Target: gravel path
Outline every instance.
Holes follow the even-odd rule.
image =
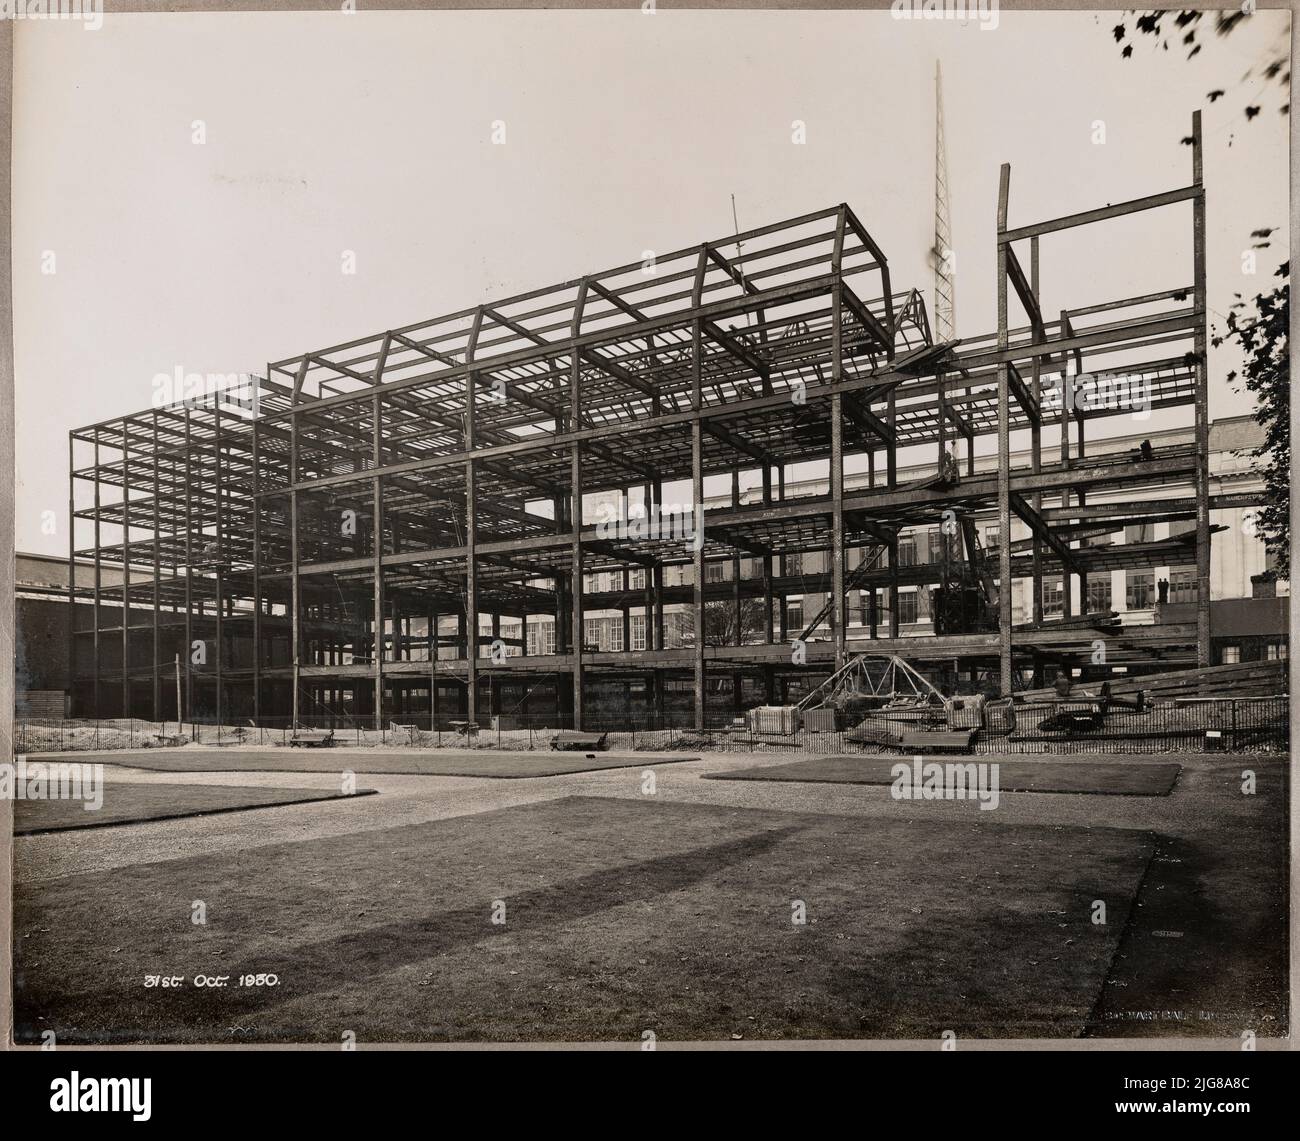
[[[224,851],[394,827],[572,795],[642,798],[644,773],[654,772],[655,796],[689,802],[863,816],[961,817],[980,810],[974,801],[901,802],[893,800],[886,786],[702,780],[705,774],[790,763],[790,755],[730,753],[656,766],[652,755],[638,767],[517,780],[485,778],[365,774],[363,784],[381,794],[352,801],[332,801],[258,810],[254,828],[238,815],[94,829],[92,833],[15,838],[15,879],[24,882],[212,851]],[[1238,758],[1188,754],[1177,757],[1185,769],[1171,797],[1106,797],[1035,793],[1003,793],[998,811],[981,813],[987,823],[1052,823],[1137,828],[1178,835],[1218,834],[1223,828],[1223,805],[1246,801],[1237,788],[1243,767],[1260,773],[1261,793],[1286,774],[1283,758]],[[103,754],[106,781],[339,789],[339,773],[211,772],[156,772],[129,767],[127,754]],[[1138,758],[1063,757],[1061,765],[1120,759],[1127,764],[1144,763]],[[335,750],[340,772],[347,767],[348,750]],[[1148,763],[1166,763],[1173,758],[1163,754]]]

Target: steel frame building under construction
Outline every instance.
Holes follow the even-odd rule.
[[[1191,131],[1191,184],[1161,194],[1030,225],[1008,227],[1010,167],[1002,166],[997,217],[998,329],[984,336],[936,344],[920,292],[895,288],[884,252],[847,204],[670,254],[270,364],[253,415],[226,393],[125,416],[70,433],[70,559],[93,559],[96,583],[72,635],[73,714],[171,719],[181,715],[315,724],[340,712],[381,725],[394,717],[474,720],[508,705],[567,726],[590,727],[583,699],[607,683],[634,678],[645,713],[663,710],[666,688],[692,693],[695,726],[709,722],[708,681],[719,674],[745,680],[770,702],[792,674],[819,680],[861,649],[982,672],[1004,694],[1044,666],[1080,663],[1104,636],[1110,664],[1152,669],[1209,665],[1210,508],[1206,355],[1205,210],[1199,113]],[[1039,306],[1040,239],[1063,230],[1189,203],[1192,276],[1159,292],[1049,315]],[[1005,538],[1016,516],[1033,537],[980,554],[987,621],[922,638],[898,636],[898,584],[935,584],[938,567],[898,565],[899,529],[993,508]],[[1083,377],[1105,373],[1139,378],[1154,408],[1187,407],[1194,418],[1194,445],[1156,454],[1089,459],[1085,425],[1128,410],[1067,399]],[[1195,561],[1200,604],[1197,622],[1120,628],[1112,614],[1087,614],[1087,572]],[[734,644],[664,647],[664,605],[688,604],[701,632],[707,607],[761,600],[768,621],[755,644],[736,621]],[[584,610],[644,614],[646,649],[599,652],[584,644]],[[664,513],[664,486],[689,480],[695,543],[634,522]],[[1193,519],[1195,533],[1156,542],[1090,547],[1088,538],[1135,523]],[[785,476],[791,464],[827,464],[829,494],[788,499]],[[806,631],[785,630],[783,598],[816,590],[831,600]],[[899,450],[934,448],[935,478],[903,486],[896,477]],[[527,622],[543,614],[556,621],[555,653],[528,653]],[[1014,627],[1010,592],[996,584],[1032,580],[1033,620]],[[814,579],[785,573],[789,556],[827,551],[830,570]],[[1043,619],[1043,574],[1065,576],[1064,616]],[[707,564],[759,560],[762,575],[711,582]],[[705,478],[731,477],[732,502],[703,511]],[[589,517],[593,492],[619,502],[626,527]],[[850,638],[849,592],[869,595],[865,637]],[[974,443],[996,436],[997,472],[975,473]],[[1011,432],[1029,432],[1031,466],[1012,468]],[[623,575],[620,592],[583,591],[593,571]],[[866,466],[866,485],[845,491],[845,464]],[[1114,492],[1142,493],[1143,505],[1097,502]],[[523,620],[522,638],[501,637],[501,618]],[[742,504],[741,481],[762,488],[761,504]],[[687,565],[686,585],[665,583],[665,568]],[[1059,437],[1059,454],[1044,454],[1043,429]]]

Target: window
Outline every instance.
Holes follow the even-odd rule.
[[[1193,603],[1197,601],[1198,595],[1197,573],[1195,568],[1172,568],[1169,577],[1169,603]]]
[[[1126,609],[1131,610],[1140,610],[1153,608],[1155,602],[1154,573],[1150,571],[1131,571],[1126,571]]]
[[[1222,664],[1234,664],[1241,662],[1241,649],[1239,645],[1226,645],[1222,647],[1221,658]]]
[[[786,619],[787,631],[791,637],[797,637],[803,628],[804,624],[802,604],[787,604]]]
[[[945,558],[956,559],[960,552],[960,539],[955,530],[951,532],[946,531],[941,528],[934,528],[929,531],[929,563],[941,563]]]
[[[510,622],[503,621],[500,625],[499,637],[503,640],[517,641],[520,637],[520,627],[518,621]],[[506,657],[521,656],[524,651],[518,645],[507,644],[505,648]]]
[[[899,536],[898,543],[898,566],[903,567],[917,566],[917,540],[915,535]]]
[[[1139,524],[1125,526],[1125,544],[1152,542],[1153,536],[1153,528],[1151,524]]]
[[[630,620],[630,628],[631,644],[629,648],[634,651],[646,650],[646,619],[644,615],[633,615]]]
[[[555,653],[555,628],[553,620],[536,624],[530,625],[528,633],[528,651],[530,655],[551,654]]]
[[[592,618],[584,618],[584,642],[585,646],[595,646],[600,647],[600,633],[599,620]]]
[[[898,594],[899,623],[915,623],[917,619],[917,594],[912,592]]]
[[[1055,616],[1063,614],[1063,579],[1044,579],[1042,584],[1043,600],[1043,616]]]
[[[629,581],[629,590],[643,590],[646,586],[646,570],[641,568],[630,572]]]
[[[789,576],[798,575],[803,573],[802,554],[797,553],[795,554],[788,554],[781,556],[784,575]]]
[[[1107,612],[1113,610],[1111,576],[1109,572],[1100,572],[1087,576],[1087,585],[1088,610],[1092,613]]]
[[[609,618],[601,620],[604,634],[603,648],[613,652],[620,652],[624,650],[622,619],[618,618]]]
[[[847,595],[848,621],[849,625],[864,625],[866,621],[866,603],[867,593],[859,590],[850,590]]]
[[[1285,643],[1280,644],[1274,643],[1266,646],[1266,660],[1273,661],[1286,660],[1287,656],[1287,647]]]
[[[997,549],[1000,542],[1000,526],[992,526],[985,529],[983,541],[985,548],[990,551]]]
[[[705,582],[721,582],[725,580],[724,577],[725,565],[721,562],[714,561],[706,564],[705,569]]]

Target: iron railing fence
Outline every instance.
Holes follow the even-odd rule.
[[[978,755],[1051,753],[1286,752],[1290,745],[1288,697],[1180,699],[1142,710],[1110,709],[1101,717],[1085,702],[1048,702],[1013,705],[990,703],[969,750]],[[756,731],[742,714],[712,713],[704,730],[695,730],[689,710],[631,715],[600,711],[584,718],[587,734],[607,734],[606,747],[615,750],[829,753],[898,752],[927,748],[926,738],[904,737],[906,731],[946,730],[942,709],[918,710],[907,721],[877,714],[821,731],[805,727],[790,733]],[[158,724],[137,719],[106,720],[23,718],[15,722],[16,754],[140,749],[192,743],[225,747],[289,746],[295,734],[290,718],[262,718],[255,724],[220,724],[203,719]],[[557,731],[554,715],[480,715],[472,729],[464,718],[440,718],[433,729],[425,716],[394,716],[376,729],[372,717],[299,718],[299,732],[331,732],[333,745],[345,747],[549,749]]]

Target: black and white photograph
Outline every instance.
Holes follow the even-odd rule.
[[[1292,16],[1288,6],[1139,10],[897,0],[869,6],[681,7],[652,0],[567,9],[341,4],[6,3],[9,371],[12,683],[0,791],[8,859],[7,1050],[93,1058],[126,1075],[137,1047],[236,1050],[251,1070],[265,1049],[345,1053],[391,1048],[670,1051],[1213,1050],[1228,1060],[1291,1047],[1290,232]],[[1109,1116],[1248,1115],[1251,1095],[1207,1063],[1190,1083],[1141,1065],[1105,1105]],[[149,1120],[148,1098],[64,1062],[48,1110]]]

